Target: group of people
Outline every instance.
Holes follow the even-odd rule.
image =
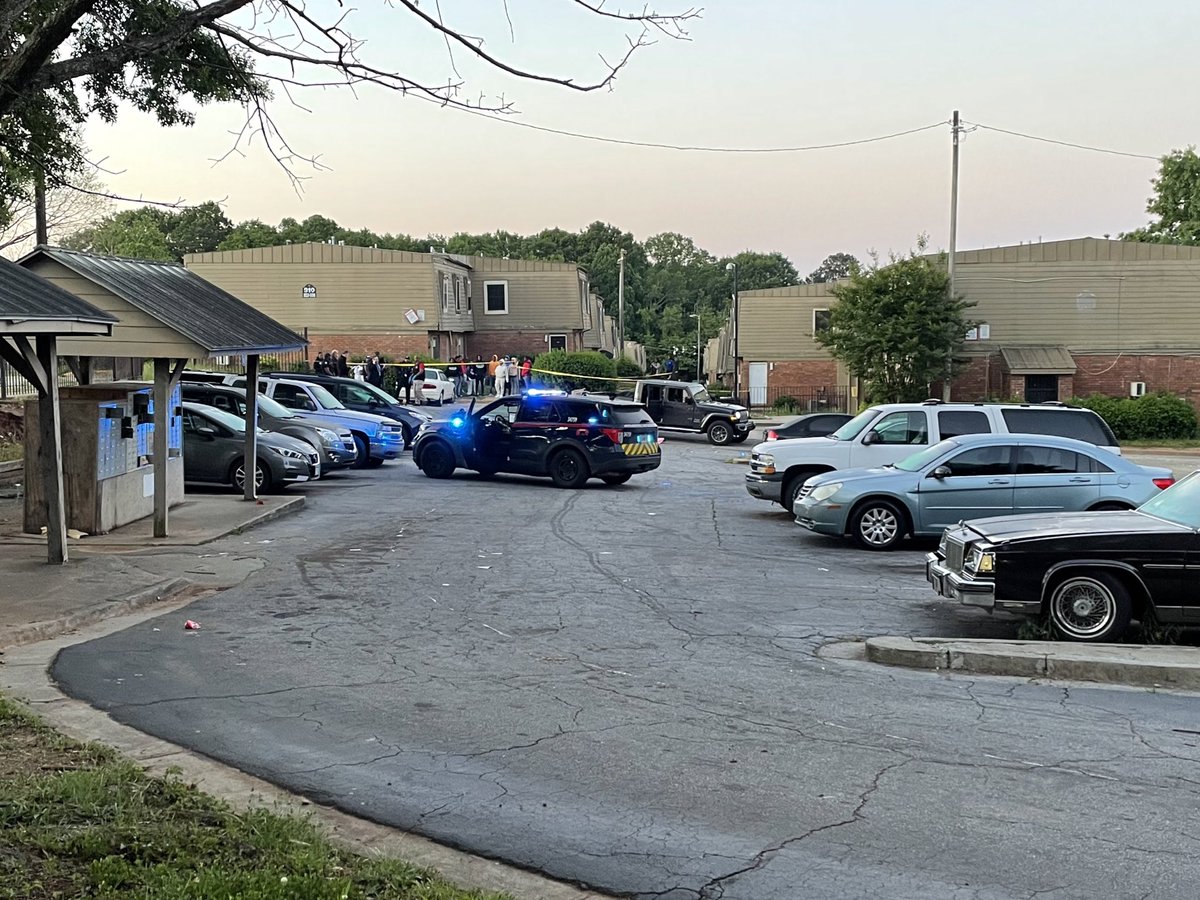
[[[446,373],[454,385],[456,397],[486,396],[494,393],[497,397],[518,392],[530,386],[533,361],[529,355],[520,360],[514,356],[500,356],[494,354],[488,362],[478,355],[471,361],[460,355],[453,358],[446,366]]]
[[[472,361],[461,355],[455,357],[445,365],[446,376],[452,381],[456,397],[495,395],[499,397],[519,392],[531,386],[532,357],[501,356],[494,354],[488,362],[478,355]],[[313,363],[313,372],[319,374],[354,378],[382,388],[384,384],[384,365],[378,352],[357,363],[351,363],[349,351],[317,353]],[[403,393],[405,403],[411,403],[414,385],[419,400],[421,396],[420,383],[424,380],[426,364],[410,355],[397,365],[396,394]]]

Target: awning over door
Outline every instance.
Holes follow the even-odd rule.
[[[1061,345],[1042,345],[1036,346],[1001,347],[1000,351],[1005,365],[1009,372],[1014,375],[1033,375],[1044,374],[1051,375],[1074,374],[1077,368],[1074,360],[1067,348]]]

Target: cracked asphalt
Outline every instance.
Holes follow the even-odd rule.
[[[676,900],[819,897],[858,898],[1194,897],[1200,873],[1198,702],[1194,695],[963,677],[883,668],[817,653],[828,642],[882,634],[1014,637],[1016,622],[958,609],[934,598],[923,581],[922,545],[882,556],[803,533],[779,509],[746,496],[734,450],[671,437],[660,470],[623,486],[567,492],[522,478],[427,480],[407,460],[306,488],[310,502],[302,514],[205,547],[206,563],[261,556],[267,564],[238,587],[60,655],[53,674],[67,692],[109,712],[114,718],[350,812],[563,879],[616,893]],[[185,617],[201,622],[200,632],[182,631]]]

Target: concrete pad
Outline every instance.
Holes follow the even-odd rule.
[[[866,640],[867,659],[882,664],[976,674],[1098,682],[1146,687],[1167,687],[1200,691],[1200,648],[1122,644],[1102,644],[1092,645],[1061,642],[1009,641],[966,639],[879,637]]]

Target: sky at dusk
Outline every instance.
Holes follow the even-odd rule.
[[[866,145],[797,153],[702,153],[611,145],[553,135],[448,109],[371,86],[296,92],[297,108],[280,94],[272,108],[280,129],[298,153],[318,155],[327,170],[294,166],[307,179],[300,194],[256,139],[223,160],[246,114],[240,107],[204,107],[193,128],[165,130],[137,112],[125,112],[114,126],[92,123],[85,133],[94,157],[121,174],[103,176],[111,191],[154,200],[220,201],[232,220],[325,214],[346,227],[414,234],[583,228],[594,220],[609,221],[643,238],[662,231],[679,231],[719,256],[747,249],[782,251],[807,273],[831,252],[908,251],[922,232],[937,249],[949,241],[950,126]],[[1008,2],[715,0],[688,26],[690,41],[660,40],[636,54],[611,90],[583,93],[512,78],[456,52],[467,96],[516,103],[516,122],[632,140],[685,145],[760,148],[848,142],[946,122],[955,107],[968,123],[1155,157],[1200,141],[1200,113],[1187,78],[1200,36],[1200,3],[1008,0]],[[959,248],[1120,233],[1143,224],[1156,161],[1055,146],[982,129],[965,134],[961,154]],[[485,49],[516,66],[585,81],[603,76],[599,53],[612,60],[623,53],[625,29],[563,0],[508,0],[512,34],[502,0],[440,0],[447,22],[486,39]],[[437,82],[455,78],[443,41],[407,12],[372,2],[349,14],[345,28],[367,42],[360,55],[373,64]],[[654,0],[660,13],[685,9],[685,2]],[[331,0],[319,0],[309,8],[336,9]]]

